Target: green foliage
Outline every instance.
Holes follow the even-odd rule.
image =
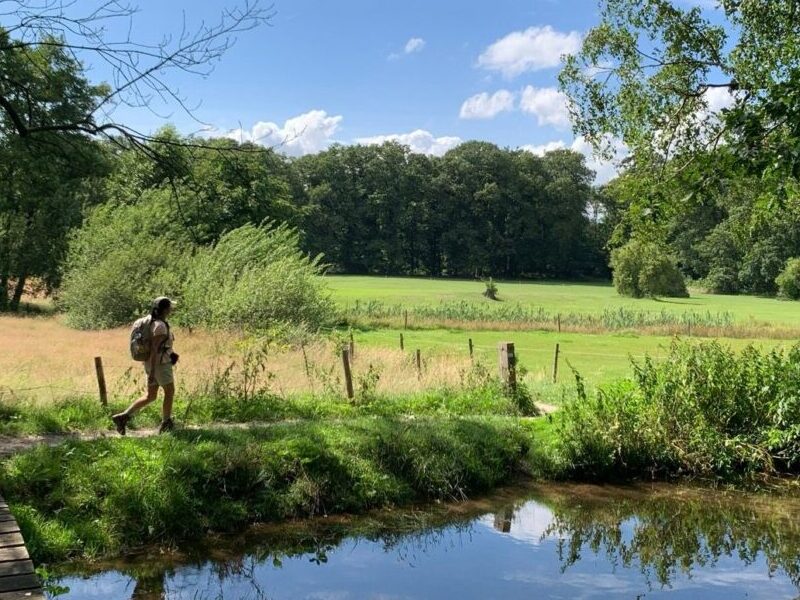
[[[191,261],[182,296],[184,305],[179,316],[182,322],[212,327],[238,327],[250,329],[266,329],[288,323],[306,325],[313,330],[330,322],[334,314],[333,304],[326,292],[321,278],[322,270],[321,257],[310,258],[300,250],[297,232],[284,225],[276,227],[246,225],[225,235],[212,248],[199,250]]]
[[[673,259],[661,248],[655,244],[641,242],[634,240],[612,252],[611,263],[615,287],[620,294],[636,298],[648,297],[689,297],[685,282]]]
[[[796,474],[800,468],[800,401],[796,393],[796,382],[800,372],[800,345],[784,353],[779,350],[764,352],[751,346],[739,354],[715,342],[695,345],[675,342],[665,360],[656,362],[650,359],[634,364],[634,378],[598,388],[596,394],[588,395],[579,387],[578,398],[565,406],[559,433],[561,448],[570,473],[580,477],[601,478],[700,476],[727,479],[760,477],[779,474]]]
[[[315,253],[323,253],[336,272],[480,277],[488,274],[517,277],[521,275],[572,276],[606,275],[600,249],[605,241],[588,237],[588,230],[596,230],[586,217],[593,176],[579,152],[557,151],[540,158],[528,152],[506,150],[485,142],[468,142],[437,159],[414,153],[408,148],[392,142],[379,146],[336,146],[316,155],[302,157],[293,163],[296,178],[295,199],[306,216],[302,226],[304,247]]]
[[[183,278],[182,272],[190,258],[188,241],[169,229],[175,226],[170,223],[168,210],[164,204],[154,199],[134,205],[105,205],[94,210],[83,227],[71,237],[65,269],[64,280],[59,303],[66,312],[69,325],[83,329],[99,329],[129,323],[148,311],[153,298],[162,295],[179,296]]]
[[[59,283],[60,267],[66,253],[67,237],[72,228],[80,225],[82,208],[95,202],[95,178],[106,174],[106,162],[99,145],[79,132],[50,132],[48,126],[66,119],[79,119],[93,102],[105,92],[105,87],[91,85],[85,80],[82,65],[55,38],[43,37],[41,45],[10,43],[8,33],[0,27],[0,70],[4,74],[0,81],[0,98],[4,99],[0,117],[0,270],[0,310],[18,310],[26,286],[32,279],[47,291],[52,291]],[[45,128],[33,139],[24,139],[17,135],[18,124],[9,116],[23,114],[24,126]]]
[[[584,36],[581,50],[568,58],[559,79],[570,100],[576,132],[602,147],[611,139],[624,140],[639,167],[659,174],[663,182],[665,169],[678,174],[691,160],[724,143],[727,155],[750,172],[776,181],[798,175],[796,108],[799,102],[796,65],[800,37],[794,0],[763,2],[721,1],[720,19],[709,19],[701,8],[685,6],[675,0],[601,0],[601,21]],[[726,161],[709,162],[710,175],[724,176],[730,164]],[[725,108],[714,113],[714,98],[726,97]]]
[[[340,512],[355,512],[416,500],[457,499],[492,488],[517,473],[530,444],[523,429],[508,420],[487,418],[461,419],[371,419],[329,423],[293,423],[243,431],[195,430],[158,438],[70,442],[55,448],[42,447],[16,456],[1,465],[0,484],[20,524],[33,559],[37,562],[116,554],[145,543],[167,544],[200,537],[210,531],[233,531],[253,522]]]
[[[776,279],[776,283],[780,293],[783,297],[795,300],[800,299],[800,258],[793,258],[786,262],[785,268]]]

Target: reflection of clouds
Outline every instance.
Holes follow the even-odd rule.
[[[576,599],[619,597],[634,598],[643,591],[639,585],[629,578],[612,574],[590,573],[575,573],[562,575],[556,578],[551,572],[541,573],[526,571],[505,572],[503,578],[508,581],[534,585],[538,588],[545,589],[558,589],[559,597]]]
[[[531,545],[537,546],[541,544],[543,536],[553,520],[553,512],[545,506],[529,502],[514,512],[509,533],[499,533],[495,528],[495,515],[486,515],[480,519],[480,523],[490,528],[494,532]]]

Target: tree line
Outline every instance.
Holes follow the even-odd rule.
[[[152,240],[140,239],[138,243],[173,249],[176,259],[188,246],[213,246],[224,234],[247,224],[285,224],[297,230],[299,247],[313,256],[319,255],[331,273],[476,277],[595,277],[608,275],[601,223],[588,217],[594,196],[591,173],[582,155],[562,149],[540,157],[527,152],[507,150],[485,142],[468,142],[439,158],[412,153],[407,147],[390,142],[380,146],[338,146],[294,160],[277,152],[223,138],[202,140],[202,148],[196,148],[169,127],[158,134],[160,161],[143,160],[139,151],[119,139],[116,143],[81,140],[80,160],[53,160],[49,151],[37,156],[30,148],[15,149],[12,139],[0,139],[0,151],[12,158],[1,163],[9,178],[20,184],[0,190],[0,209],[3,250],[0,261],[5,307],[15,308],[26,283],[35,282],[50,291],[56,291],[67,268],[69,253],[93,254],[92,245],[102,246],[107,231],[98,227],[95,240],[91,230],[77,238],[78,228],[115,219],[131,219],[131,206],[137,217],[160,225],[151,231]],[[102,209],[104,217],[91,220],[92,213]]]

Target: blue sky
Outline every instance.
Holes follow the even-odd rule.
[[[281,149],[292,156],[320,150],[332,143],[376,142],[389,138],[399,139],[419,151],[439,155],[463,140],[480,139],[511,147],[526,147],[535,151],[564,146],[588,152],[585,144],[573,138],[557,88],[558,56],[576,49],[582,35],[599,20],[596,0],[290,0],[277,0],[271,24],[243,34],[208,78],[173,76],[183,95],[200,104],[194,114],[204,123],[213,126],[218,132],[271,145],[283,142]],[[236,0],[139,0],[134,34],[145,39],[180,30],[184,17],[190,28],[202,19],[213,20],[224,6]],[[187,133],[204,127],[180,112],[164,108],[156,115],[148,111],[121,111],[127,121],[148,132],[170,121]],[[614,170],[608,165],[592,164],[606,180]]]

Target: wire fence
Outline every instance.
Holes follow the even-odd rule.
[[[498,336],[497,342],[475,341],[466,333],[457,339],[441,340],[426,338],[424,333],[408,331],[404,340],[404,350],[398,345],[392,349],[384,338],[379,344],[368,336],[357,336],[358,349],[351,358],[355,377],[371,367],[376,358],[373,354],[378,351],[399,353],[407,359],[392,365],[393,369],[407,369],[410,375],[421,370],[432,360],[480,361],[495,360],[501,340],[513,341],[514,335]],[[628,353],[599,351],[561,346],[556,359],[555,342],[544,345],[525,343],[517,345],[516,363],[530,372],[538,372],[547,375],[553,368],[553,361],[586,362],[581,359],[591,359],[592,363],[578,365],[588,371],[613,367],[618,370],[621,362],[659,356],[666,352],[666,348],[655,346],[647,353]],[[71,379],[17,386],[0,384],[0,397],[20,398],[30,396],[58,398],[102,396],[92,358],[87,358],[85,370],[74,370]],[[113,357],[102,361],[103,379],[109,393],[115,397],[128,397],[141,393],[146,381],[142,363],[122,362]],[[304,372],[310,379],[308,359],[300,349],[276,354],[267,368],[278,380],[275,385],[282,390],[280,377],[291,370]],[[211,376],[213,369],[206,365],[192,366],[191,357],[183,356],[175,371],[179,385],[190,382],[195,385]],[[322,367],[338,373],[342,366],[340,349],[332,342]],[[240,358],[233,356],[219,357],[215,368],[219,371],[237,363]],[[304,390],[292,389],[288,391],[315,392],[313,383]],[[422,355],[421,364],[416,364],[415,356],[418,349]],[[569,377],[568,371],[556,381],[566,381]]]

